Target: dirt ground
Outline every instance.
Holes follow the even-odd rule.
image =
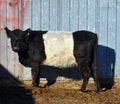
[[[31,81],[25,81],[23,85],[23,83],[19,83],[4,81],[0,81],[0,104],[120,104],[120,79],[116,79],[114,85],[112,88],[113,89],[106,90],[102,89],[99,93],[95,93],[94,90],[94,85],[93,81],[90,81],[87,87],[87,92],[83,93],[84,92],[80,92],[81,81],[73,81],[57,82],[50,86],[43,89],[44,83],[41,84],[41,88],[35,88],[31,87]]]

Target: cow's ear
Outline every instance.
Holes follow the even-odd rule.
[[[10,30],[6,27],[4,28],[5,30],[8,38],[10,38],[12,36],[10,35],[12,31]]]
[[[26,30],[25,30],[27,34],[28,37],[30,35],[32,30],[29,28]]]

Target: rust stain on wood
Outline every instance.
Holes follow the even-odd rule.
[[[18,5],[18,0],[10,0],[9,3],[9,5],[12,7],[16,7],[14,6]]]
[[[21,25],[20,24],[20,29],[23,29],[24,23],[25,15],[27,11],[27,9],[29,5],[30,1],[29,0],[25,1],[21,0],[20,5],[21,6],[20,9],[20,15],[21,15],[20,19]]]

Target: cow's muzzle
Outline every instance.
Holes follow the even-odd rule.
[[[19,50],[19,48],[17,47],[13,47],[13,51],[18,52]]]

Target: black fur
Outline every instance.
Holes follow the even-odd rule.
[[[95,84],[95,91],[98,92],[99,90],[99,86],[97,67],[97,50],[98,40],[97,35],[91,32],[85,31],[78,31],[73,33],[74,45],[74,54],[77,64],[78,62],[78,66],[81,70],[81,72],[83,79],[83,83],[81,89],[81,91],[85,91],[88,81],[91,76],[94,78]]]

